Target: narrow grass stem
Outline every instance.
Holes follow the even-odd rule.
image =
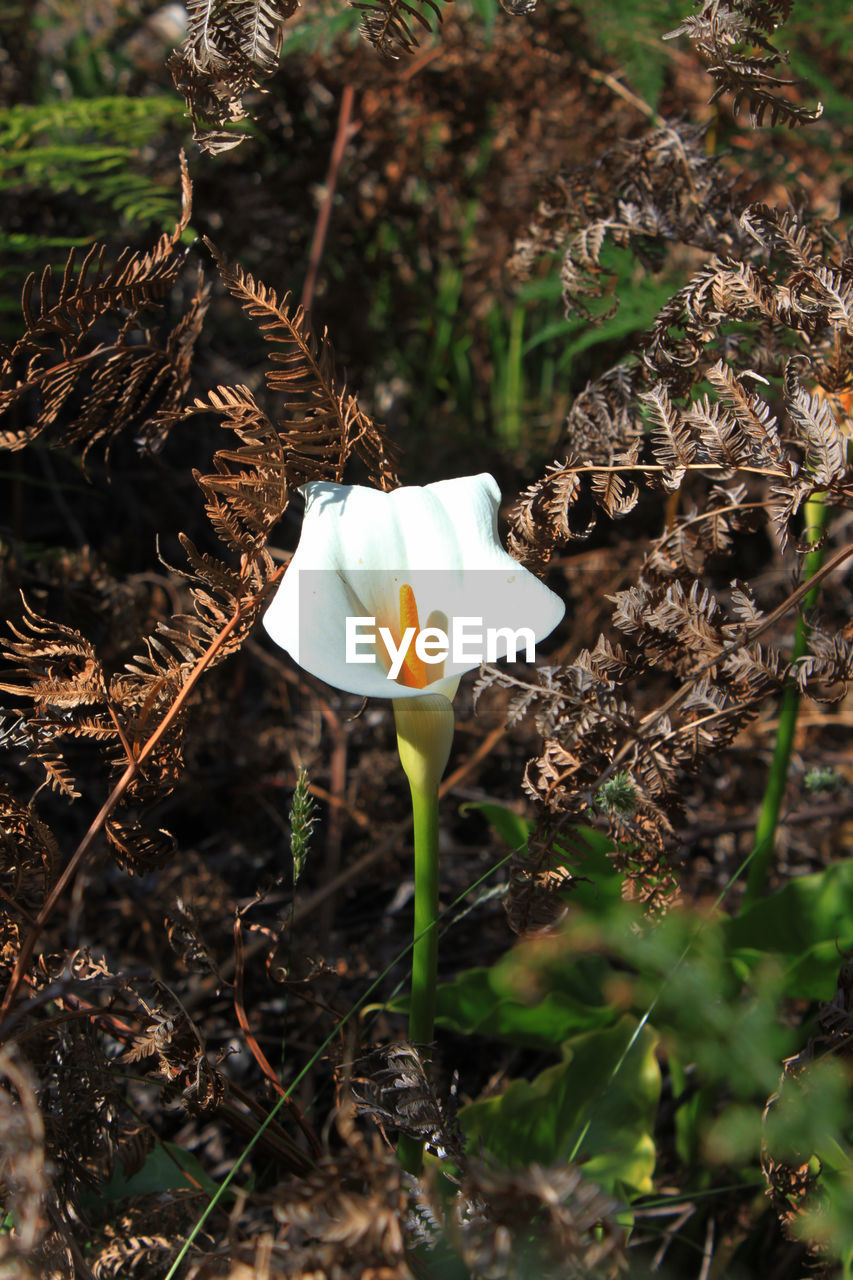
[[[411,786],[414,835],[415,893],[414,904],[414,934],[409,1025],[409,1038],[415,1045],[429,1045],[433,1039],[436,1000],[438,936],[438,803],[438,789],[421,789]],[[423,1140],[402,1134],[397,1145],[401,1165],[411,1174],[421,1174],[423,1167]]]
[[[243,1148],[185,1239],[164,1280],[176,1280],[177,1273],[191,1246],[235,1179],[238,1172],[284,1104],[323,1056],[344,1027],[358,1014],[393,971],[403,961],[409,950],[408,945],[405,950],[396,955],[334,1026],[297,1073],[286,1089],[284,1095],[279,1097],[256,1132]],[[510,862],[514,854],[509,851],[450,903],[445,912],[450,919],[468,894],[474,892],[492,876]]]
[[[756,826],[746,885],[741,910],[746,909],[762,896],[766,888],[787,781],[800,703],[800,694],[796,684],[790,683],[785,689],[781,703],[776,741],[761,808]],[[819,590],[817,583],[805,596],[802,609],[797,619],[791,656],[792,664],[807,654],[809,642],[808,613],[815,605]],[[805,507],[806,537],[811,542],[820,542],[831,510],[819,493],[809,500]],[[808,581],[820,570],[823,560],[823,546],[817,546],[806,555],[804,566],[804,581]]]

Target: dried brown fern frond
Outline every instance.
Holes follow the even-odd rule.
[[[640,365],[621,364],[607,371],[594,382],[589,384],[575,397],[565,423],[565,439],[572,454],[590,462],[608,464],[614,462],[616,455],[634,446],[644,434],[645,426],[638,395],[644,383],[643,371]]]
[[[266,373],[269,390],[283,397],[285,416],[280,422],[283,478],[292,488],[314,478],[342,481],[345,465],[353,454],[362,460],[373,482],[386,491],[396,485],[394,453],[382,428],[373,423],[359,407],[356,399],[337,379],[334,367],[334,353],[326,331],[318,339],[302,306],[291,309],[288,294],[280,300],[276,293],[238,266],[225,265],[211,245],[224,283],[258,324],[261,331],[273,347],[270,357],[273,367]],[[257,426],[268,439],[268,420],[261,418],[249,394],[243,388],[238,391],[240,402],[217,405],[235,422],[245,420]]]
[[[247,115],[243,100],[248,91],[255,88],[276,69],[283,38],[284,25],[298,7],[298,0],[189,0],[187,5],[188,31],[182,46],[172,54],[168,62],[177,89],[184,96],[193,125],[193,135],[202,150],[215,154],[236,146],[249,135],[225,129],[226,125],[245,119]]]
[[[218,449],[214,461],[216,471],[212,474],[193,473],[206,501],[207,514],[219,538],[231,549],[244,553],[263,547],[271,530],[280,518],[289,500],[285,443],[280,433],[255,402],[249,388],[239,387],[221,387],[209,393],[207,404],[222,415],[223,424],[231,428],[241,442],[239,449]],[[218,586],[235,586],[234,578],[208,558],[202,561],[186,542],[185,548],[197,573],[214,574]],[[207,407],[199,399],[196,407]]]
[[[768,39],[788,17],[792,7],[792,0],[770,0],[757,4],[752,0],[705,0],[700,13],[686,16],[680,26],[666,35],[665,40],[685,34],[696,49],[717,84],[711,103],[727,92],[733,95],[733,113],[745,102],[749,105],[751,123],[756,127],[761,126],[768,115],[771,126],[781,122],[791,127],[816,121],[823,112],[822,103],[810,109],[782,94],[779,90],[802,83],[775,74],[788,60],[787,55],[776,50]]]
[[[153,1207],[138,1206],[134,1212],[124,1212],[115,1226],[110,1225],[103,1230],[103,1239],[98,1242],[97,1251],[92,1261],[92,1280],[120,1280],[124,1277],[146,1278],[162,1272],[174,1255],[174,1241],[166,1234],[150,1234]]]
[[[853,675],[853,642],[843,634],[830,634],[822,630],[819,623],[812,628],[810,639],[810,652],[798,661],[793,672],[800,690],[812,700],[827,704],[839,703],[846,697]]]
[[[24,1265],[32,1256],[49,1228],[44,1202],[51,1193],[45,1150],[44,1124],[38,1101],[38,1083],[30,1066],[11,1043],[0,1048],[0,1195],[6,1211],[14,1222],[14,1231],[5,1230],[0,1237],[0,1268],[8,1275],[23,1274],[13,1270],[17,1259]]]
[[[17,626],[9,625],[15,640],[5,642],[2,649],[15,666],[16,681],[0,683],[0,688],[16,697],[31,701],[32,707],[22,704],[17,708],[21,725],[25,729],[30,758],[40,763],[50,785],[71,800],[79,794],[72,774],[63,757],[63,744],[72,739],[90,739],[102,744],[111,744],[120,738],[121,728],[110,703],[103,670],[93,647],[77,630],[41,617],[24,601],[24,614]]]
[[[110,682],[110,696],[121,709],[132,759],[148,749],[147,769],[135,773],[127,788],[124,804],[146,805],[166,793],[181,770],[184,715],[174,714],[203,670],[212,669],[241,647],[253,627],[269,590],[279,575],[266,548],[269,534],[280,518],[288,501],[286,449],[282,435],[255,403],[248,389],[220,388],[196,408],[216,407],[241,444],[236,448],[225,447],[215,452],[213,474],[194,473],[215,532],[240,561],[235,566],[197,549],[189,538],[179,534],[190,568],[180,573],[188,583],[191,608],[160,622],[136,656]],[[161,859],[169,849],[167,833],[121,819],[108,831],[125,865],[133,865],[140,857]]]
[[[535,685],[493,668],[484,668],[477,691],[494,686],[511,689],[508,718],[531,715],[543,743],[526,767],[522,785],[544,814],[526,852],[515,858],[508,909],[514,928],[539,927],[559,913],[572,877],[566,873],[565,832],[582,821],[605,827],[614,841],[613,862],[623,871],[630,894],[657,909],[677,889],[671,867],[676,827],[683,822],[684,779],[721,753],[758,713],[765,697],[781,688],[789,674],[780,652],[757,640],[768,623],[743,585],[735,581],[726,600],[698,580],[649,582],[641,577],[638,583],[616,594],[612,624],[622,634],[617,645],[602,635],[592,650],[582,650],[571,665],[539,669]],[[676,676],[681,689],[655,711],[639,715],[634,690],[655,671]],[[829,654],[820,669],[839,686],[849,668],[849,653]]]
[[[0,916],[0,967],[8,973],[18,952],[22,932],[31,926],[32,918],[59,874],[59,848],[54,834],[38,815],[34,801],[24,802],[4,784],[0,782],[0,890],[3,906]]]
[[[125,1048],[120,1059],[123,1064],[132,1064],[160,1082],[165,1101],[179,1104],[189,1113],[213,1112],[221,1105],[226,1093],[225,1078],[210,1061],[203,1036],[175,995],[161,982],[154,982],[152,994],[145,998],[137,992],[133,992],[139,1007],[141,1019],[140,1031],[125,1037]]]
[[[337,1274],[342,1261],[347,1273],[386,1275],[408,1279],[412,1275],[406,1263],[409,1200],[408,1181],[395,1156],[375,1133],[370,1142],[355,1125],[352,1102],[346,1101],[336,1113],[337,1130],[344,1144],[340,1154],[322,1154],[312,1172],[278,1185],[270,1194],[275,1218],[286,1227],[289,1248],[287,1262],[291,1275],[311,1274],[322,1268],[324,1274]]]
[[[423,1140],[440,1153],[460,1158],[463,1148],[462,1136],[440,1100],[428,1075],[428,1065],[418,1047],[406,1041],[377,1049],[359,1064],[361,1091],[353,1094],[358,1113],[374,1116],[384,1126]]]
[[[733,179],[727,174],[719,158],[708,156],[703,146],[703,129],[676,123],[650,132],[640,139],[620,141],[588,165],[558,173],[542,199],[536,219],[517,241],[510,267],[521,279],[527,276],[536,258],[563,251],[561,275],[566,311],[591,316],[587,301],[609,297],[614,312],[618,307],[618,298],[613,291],[612,274],[601,259],[606,244],[630,248],[644,267],[657,269],[665,245],[677,243],[725,253],[737,247],[744,237],[732,206]]]
[[[372,44],[383,61],[394,64],[402,56],[411,55],[419,44],[413,24],[417,24],[426,31],[432,30],[426,14],[432,14],[441,22],[441,12],[435,0],[416,0],[413,4],[406,0],[367,0],[367,2],[354,3],[353,6],[364,14],[360,29],[362,36]]]
[[[51,642],[54,626],[39,618],[31,618],[34,640],[18,629],[14,653],[30,681],[11,686],[16,694],[34,698],[35,711],[21,711],[27,744],[48,773],[73,798],[73,782],[63,756],[69,738],[89,737],[104,753],[108,767],[123,766],[122,777],[60,878],[65,884],[101,829],[118,864],[129,871],[146,871],[163,862],[175,847],[170,833],[148,822],[148,808],[170,792],[181,772],[186,702],[203,672],[240,646],[251,628],[267,591],[277,577],[263,551],[234,571],[209,557],[201,556],[186,539],[190,560],[198,572],[190,590],[196,611],[169,619],[147,641],[145,653],[101,688],[102,672],[93,651],[76,632],[61,628]],[[95,690],[103,703],[93,712],[89,700],[74,704],[76,671],[60,679],[55,665],[70,652],[98,671]],[[7,992],[7,1008],[29,963],[38,933],[28,928]],[[58,717],[50,704],[57,688],[63,697],[64,712]],[[47,912],[57,901],[59,882],[42,909]],[[11,964],[18,930],[9,939]],[[88,699],[91,679],[83,687]]]
[[[837,240],[821,223],[809,223],[788,211],[759,204],[747,206],[738,222],[747,239],[741,259],[713,257],[659,312],[645,345],[646,361],[653,378],[662,380],[673,397],[684,397],[720,357],[736,368],[764,376],[780,376],[793,351],[799,350],[810,364],[814,381],[826,392],[845,392],[853,383],[853,352],[849,335],[853,308],[853,259],[849,242]],[[731,332],[732,325],[748,322],[751,331]],[[796,345],[780,339],[786,331],[796,336]]]
[[[80,446],[84,455],[99,441],[108,442],[120,432],[129,432],[151,448],[161,441],[164,421],[181,406],[188,384],[190,359],[207,305],[207,292],[200,281],[183,317],[164,339],[158,337],[150,323],[173,288],[184,265],[187,250],[182,241],[191,213],[191,190],[185,158],[181,156],[182,214],[173,231],[162,235],[153,249],[145,253],[125,251],[111,268],[105,266],[105,248],[93,244],[76,270],[76,250],[70,252],[57,294],[54,290],[51,269],[46,267],[38,283],[34,274],[28,278],[21,297],[25,331],[17,341],[0,349],[0,413],[5,419],[0,448],[18,450],[44,434],[51,446]]]
[[[150,818],[150,808],[169,794],[182,770],[187,705],[202,675],[242,647],[280,573],[267,549],[268,537],[283,513],[292,486],[320,476],[340,480],[349,457],[358,455],[373,479],[388,488],[394,483],[390,448],[383,433],[359,409],[354,397],[337,384],[329,341],[313,337],[302,309],[292,313],[274,294],[238,270],[222,269],[227,284],[256,318],[274,346],[279,365],[269,375],[271,389],[284,393],[287,418],[274,425],[245,388],[220,388],[188,413],[214,408],[237,437],[237,446],[218,449],[212,474],[195,473],[214,530],[237,559],[235,565],[198,550],[188,538],[181,539],[191,568],[182,575],[188,583],[189,606],[159,623],[153,633],[135,643],[136,655],[108,679],[93,646],[78,632],[27,612],[6,652],[18,667],[18,680],[2,686],[27,704],[17,709],[25,745],[41,763],[52,785],[74,799],[76,791],[68,744],[88,742],[101,751],[109,771],[122,770],[110,798],[62,875],[69,877],[99,831],[104,831],[118,864],[131,871],[153,867],[167,858],[173,847],[171,835]],[[163,431],[188,414],[176,410],[158,415],[157,429]],[[20,982],[29,953],[17,965],[12,990]]]
[[[112,1174],[119,1117],[124,1108],[121,1092],[96,1029],[89,1020],[57,1020],[44,1023],[38,1038],[38,1057],[42,1082],[40,1105],[45,1127],[47,1153],[53,1166],[61,1198],[71,1204],[77,1203],[85,1187],[94,1190]]]
[[[460,1194],[452,1206],[454,1221],[451,1229],[464,1260],[474,1274],[488,1280],[521,1280],[522,1276],[564,1277],[568,1280],[606,1280],[622,1273],[625,1265],[625,1231],[618,1224],[620,1205],[585,1179],[579,1167],[569,1164],[549,1168],[533,1165],[524,1170],[507,1170],[485,1160],[469,1159],[465,1162]]]
[[[746,584],[734,580],[725,596],[698,581],[641,579],[616,595],[612,623],[623,635],[619,645],[601,636],[593,650],[582,650],[572,664],[538,671],[538,686],[493,669],[484,669],[480,689],[495,685],[512,689],[509,717],[532,714],[543,741],[539,754],[526,767],[523,784],[529,795],[541,804],[543,814],[524,854],[518,855],[512,870],[508,910],[514,928],[540,927],[558,915],[573,882],[575,859],[570,856],[566,876],[565,835],[580,821],[606,827],[614,843],[611,859],[624,873],[626,891],[656,910],[677,892],[671,865],[679,847],[675,829],[683,823],[684,781],[722,753],[757,715],[766,698],[794,681],[811,697],[833,703],[843,699],[853,676],[853,646],[845,636],[823,631],[813,622],[813,652],[791,664],[763,634],[783,617],[807,588],[802,587],[770,614],[764,614]],[[675,674],[680,685],[662,704],[640,716],[635,709],[636,688],[655,672]],[[826,563],[825,573],[850,558],[849,546]]]
[[[718,493],[701,516],[687,515],[657,548],[657,568],[680,562],[687,577],[698,572],[706,555],[724,549],[731,530],[745,523],[737,511],[756,507],[738,486],[751,475],[762,476],[770,486],[767,510],[784,546],[793,518],[812,493],[824,492],[843,506],[853,500],[843,401],[853,385],[853,252],[819,223],[810,226],[790,212],[751,204],[737,220],[747,259],[712,257],[660,311],[644,344],[645,363],[610,370],[582,392],[565,425],[570,456],[549,466],[542,478],[525,490],[512,514],[510,542],[515,555],[534,564],[547,558],[556,545],[588,534],[596,505],[611,517],[626,513],[637,499],[636,486],[678,490],[687,475],[703,474],[711,481],[735,477],[739,485]],[[771,378],[782,388],[770,399]]]
[[[583,483],[586,469],[577,460],[570,457],[564,462],[550,464],[543,478],[528,487],[520,496],[517,504],[510,513],[511,528],[508,543],[510,554],[527,564],[546,563],[556,545],[569,540],[586,538],[594,528],[595,518],[588,500],[588,490]]]
[[[508,718],[531,713],[544,742],[525,772],[524,787],[545,809],[527,858],[517,858],[511,879],[510,914],[523,927],[561,909],[567,884],[559,848],[560,833],[581,820],[607,824],[629,891],[654,905],[669,895],[686,779],[731,744],[767,698],[796,680],[803,691],[831,701],[843,697],[851,676],[851,645],[813,619],[814,651],[789,669],[782,652],[763,635],[787,610],[766,616],[745,583],[734,582],[728,592],[712,591],[699,576],[738,552],[741,535],[769,526],[781,554],[800,541],[800,511],[811,498],[839,509],[853,505],[853,472],[849,452],[849,402],[853,379],[853,250],[823,222],[757,203],[736,214],[727,193],[722,205],[705,195],[710,217],[696,221],[694,242],[713,254],[660,311],[642,347],[643,360],[609,371],[585,389],[566,421],[567,454],[524,491],[510,517],[510,548],[518,558],[541,567],[559,545],[587,536],[599,513],[614,519],[656,489],[669,495],[663,532],[650,540],[638,582],[615,595],[612,625],[621,635],[618,647],[608,635],[565,666],[539,673],[539,686],[489,672],[485,681],[512,688]],[[563,273],[570,294],[597,286],[603,230],[609,230],[626,178],[617,162],[612,174],[589,169],[564,186],[564,212],[574,206],[566,226],[587,222],[570,245]],[[656,711],[638,714],[640,683],[674,677],[681,685]],[[601,804],[618,782],[631,795],[628,809]],[[598,193],[596,180],[613,180],[615,191]],[[804,594],[798,587],[789,598],[788,613]]]
[[[175,1242],[189,1233],[198,1214],[198,1193],[188,1178],[186,1189],[171,1188],[167,1195],[160,1192],[139,1193],[124,1198],[116,1204],[108,1222],[101,1215],[88,1229],[86,1259],[93,1280],[150,1280],[164,1274],[176,1251]],[[203,1232],[190,1256],[210,1246],[210,1237]]]
[[[129,746],[131,764],[145,757],[145,769],[135,769],[127,781],[119,814],[107,830],[121,863],[131,868],[150,859],[161,861],[171,848],[168,833],[147,827],[144,821],[146,807],[169,793],[183,767],[183,737],[186,727],[186,702],[201,675],[238,650],[248,636],[276,576],[270,558],[261,547],[251,559],[245,556],[238,571],[208,557],[202,557],[187,538],[183,542],[195,572],[189,575],[192,612],[179,613],[163,621],[145,641],[143,650],[110,680],[109,697],[121,711],[125,739]],[[142,806],[132,819],[128,807]]]

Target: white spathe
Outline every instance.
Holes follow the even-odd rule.
[[[413,589],[421,629],[465,617],[482,619],[483,630],[530,628],[537,642],[549,634],[564,615],[564,602],[505,552],[498,539],[497,522],[500,492],[492,475],[482,474],[416,487],[403,487],[387,493],[366,487],[312,481],[301,488],[307,502],[299,545],[263,621],[268,633],[305,669],[332,686],[363,696],[402,699],[442,693],[452,699],[461,674],[478,666],[480,658],[427,666],[427,687],[413,689],[388,678],[388,664],[346,662],[346,618],[371,617],[400,637],[400,589],[405,583]],[[380,642],[376,650],[380,659],[386,655]],[[506,645],[498,646],[498,657],[506,654]]]

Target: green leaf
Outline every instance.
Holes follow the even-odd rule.
[[[465,815],[472,812],[480,813],[510,848],[516,851],[526,847],[529,834],[533,824],[519,815],[513,810],[497,804],[486,802],[466,802],[460,806],[460,814]]]
[[[218,1188],[194,1155],[171,1142],[163,1142],[157,1144],[148,1155],[141,1169],[128,1178],[124,1176],[120,1164],[116,1164],[112,1177],[109,1182],[101,1185],[98,1195],[101,1201],[115,1201],[134,1196],[177,1190],[202,1190],[211,1198]]]
[[[464,972],[457,980],[438,987],[436,1022],[438,1026],[465,1034],[473,1034],[536,1048],[558,1050],[566,1039],[580,1030],[608,1026],[618,1015],[601,995],[603,980],[611,967],[599,956],[580,956],[566,975],[571,990],[546,988],[540,968],[530,962],[538,943],[521,943],[491,968],[479,968]]]
[[[106,205],[126,220],[169,227],[176,220],[178,199],[171,176],[165,185],[151,176],[145,148],[165,130],[183,129],[183,104],[174,97],[163,95],[138,99],[121,96],[71,100],[0,108],[0,190],[38,187],[60,194],[71,192],[90,198],[102,211]]]
[[[580,826],[562,831],[559,843],[555,842],[554,849],[561,863],[579,878],[565,897],[574,905],[599,914],[622,902],[622,875],[614,866],[611,856],[615,848],[613,840],[602,832],[590,827]],[[533,823],[504,806],[488,802],[467,802],[459,807],[461,815],[476,812],[483,816],[512,850],[519,851],[526,848]]]
[[[824,871],[792,880],[775,894],[757,903],[738,917],[725,922],[725,936],[732,958],[751,971],[760,956],[770,953],[782,959],[785,991],[789,996],[830,1000],[834,991],[843,951],[853,946],[853,864],[853,860],[833,864]]]
[[[581,826],[564,830],[554,847],[562,862],[578,879],[565,896],[572,906],[594,916],[606,915],[614,911],[624,913],[623,875],[614,865],[612,855],[615,851],[614,841],[602,832],[590,827]]]
[[[655,1054],[656,1037],[653,1031],[627,1015],[614,1027],[574,1037],[563,1046],[567,1060],[540,1073],[533,1081],[514,1080],[502,1096],[473,1103],[460,1113],[460,1120],[473,1152],[480,1142],[511,1168],[536,1162],[545,1165],[573,1160],[583,1162],[585,1176],[601,1187],[619,1195],[650,1193],[656,1155],[652,1133],[660,1093],[660,1073]]]

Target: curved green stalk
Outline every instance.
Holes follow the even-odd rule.
[[[756,830],[741,910],[745,910],[762,896],[766,887],[787,780],[800,702],[800,693],[795,683],[786,687],[781,702],[776,741]],[[808,653],[809,627],[806,616],[816,603],[819,589],[816,585],[805,597],[797,620],[791,656],[792,664]],[[810,542],[820,541],[831,510],[819,493],[808,501],[805,508],[806,536]],[[806,555],[804,567],[804,580],[808,581],[820,569],[823,559],[823,546],[818,546]]]
[[[449,756],[454,730],[454,716],[451,701],[442,694],[426,694],[420,697],[393,700],[400,760],[410,784],[413,816],[415,869],[414,935],[410,1009],[409,1039],[417,1045],[429,1045],[433,1039],[436,995],[438,928],[438,788]],[[397,1145],[400,1162],[409,1174],[421,1174],[423,1167],[423,1140],[401,1134]]]
[[[436,999],[438,937],[438,790],[423,791],[411,787],[414,833],[415,897],[414,904],[414,933],[409,1024],[409,1040],[416,1045],[429,1045],[433,1039]],[[402,1134],[397,1145],[401,1165],[411,1174],[421,1174],[423,1167],[423,1140]]]

